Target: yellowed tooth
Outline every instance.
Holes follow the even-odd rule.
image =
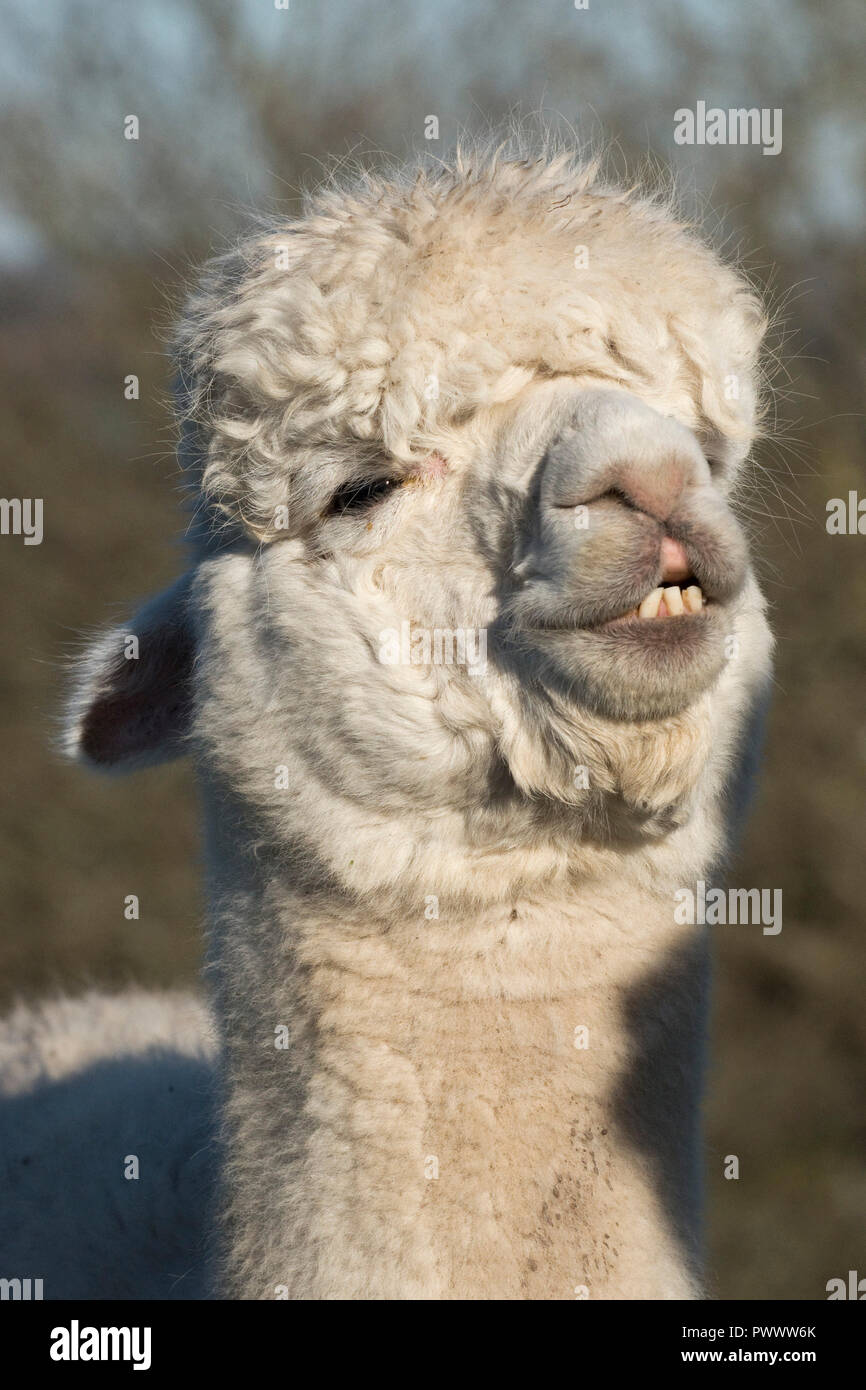
[[[683,591],[683,600],[686,610],[692,613],[698,613],[702,611],[703,605],[703,598],[702,591],[699,586],[691,586]]]
[[[641,619],[657,618],[659,605],[664,590],[660,587],[650,592],[639,605],[638,614]]]
[[[669,616],[678,616],[684,612],[683,598],[679,586],[666,586],[664,589],[664,599]]]

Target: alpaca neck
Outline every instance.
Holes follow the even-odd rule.
[[[673,925],[670,902],[628,901],[621,883],[566,903],[514,902],[473,921],[421,921],[400,928],[287,909],[275,883],[232,898],[223,933],[217,920],[213,941],[226,1035],[224,1293],[242,1298],[669,1298],[693,1296],[698,1236],[698,1105],[704,1005],[705,952],[691,929]]]

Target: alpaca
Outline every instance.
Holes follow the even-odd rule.
[[[81,664],[68,727],[67,749],[92,767],[119,772],[191,751],[204,805],[209,916],[207,966],[219,1036],[219,1167],[212,1277],[216,1297],[251,1299],[673,1299],[702,1297],[700,1104],[708,976],[706,929],[677,924],[674,895],[721,864],[753,758],[754,730],[769,678],[772,638],[733,501],[758,424],[763,308],[750,286],[658,197],[606,184],[598,168],[556,152],[527,157],[500,151],[355,178],[311,194],[298,220],[267,227],[206,268],[176,332],[185,461],[196,501],[188,573],[124,627],[101,636]]]

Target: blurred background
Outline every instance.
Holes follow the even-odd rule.
[[[60,704],[61,663],[87,627],[112,620],[176,574],[182,558],[164,335],[194,265],[243,227],[251,209],[296,211],[297,194],[336,159],[406,154],[420,143],[444,154],[462,130],[480,131],[518,111],[589,140],[612,139],[614,167],[635,172],[648,160],[672,167],[687,208],[712,207],[707,225],[769,296],[785,325],[774,332],[776,400],[746,505],[779,638],[776,690],[763,776],[733,881],[783,891],[784,929],[774,937],[747,927],[719,928],[707,1153],[711,1264],[719,1297],[824,1299],[827,1279],[866,1272],[866,1010],[864,779],[866,772],[866,537],[826,533],[827,500],[866,492],[863,470],[866,170],[861,63],[866,27],[862,0],[725,0],[593,0],[582,10],[570,0],[329,0],[165,0],[119,6],[107,0],[56,0],[50,7],[6,0],[0,58],[4,102],[0,123],[0,409],[3,496],[44,498],[44,542],[0,537],[4,627],[0,697],[2,816],[0,1002],[61,987],[191,981],[200,953],[199,851],[191,771],[183,763],[112,782],[64,766],[50,751]],[[783,109],[783,151],[771,157],[755,147],[675,145],[674,110],[706,105]],[[124,897],[140,896],[140,920],[124,920]],[[740,1180],[724,1180],[724,1157],[739,1156]],[[439,140],[423,140],[428,116],[439,118]],[[123,138],[127,116],[139,117],[139,139]],[[123,394],[128,375],[139,377],[138,400]]]

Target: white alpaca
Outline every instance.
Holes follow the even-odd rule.
[[[205,803],[210,908],[209,965],[224,1056],[219,1087],[221,1154],[214,1284],[218,1296],[249,1298],[677,1298],[700,1296],[699,1106],[707,971],[704,929],[676,924],[675,895],[719,864],[747,750],[749,722],[768,680],[770,643],[763,604],[729,500],[755,429],[757,355],[765,321],[750,288],[659,203],[609,187],[564,157],[486,157],[331,188],[312,197],[301,220],[268,230],[209,268],[180,328],[177,351],[188,408],[184,449],[200,494],[190,573],[133,621],[140,656],[127,661],[120,630],[102,637],[83,667],[70,734],[70,748],[98,767],[126,768],[192,749]]]

